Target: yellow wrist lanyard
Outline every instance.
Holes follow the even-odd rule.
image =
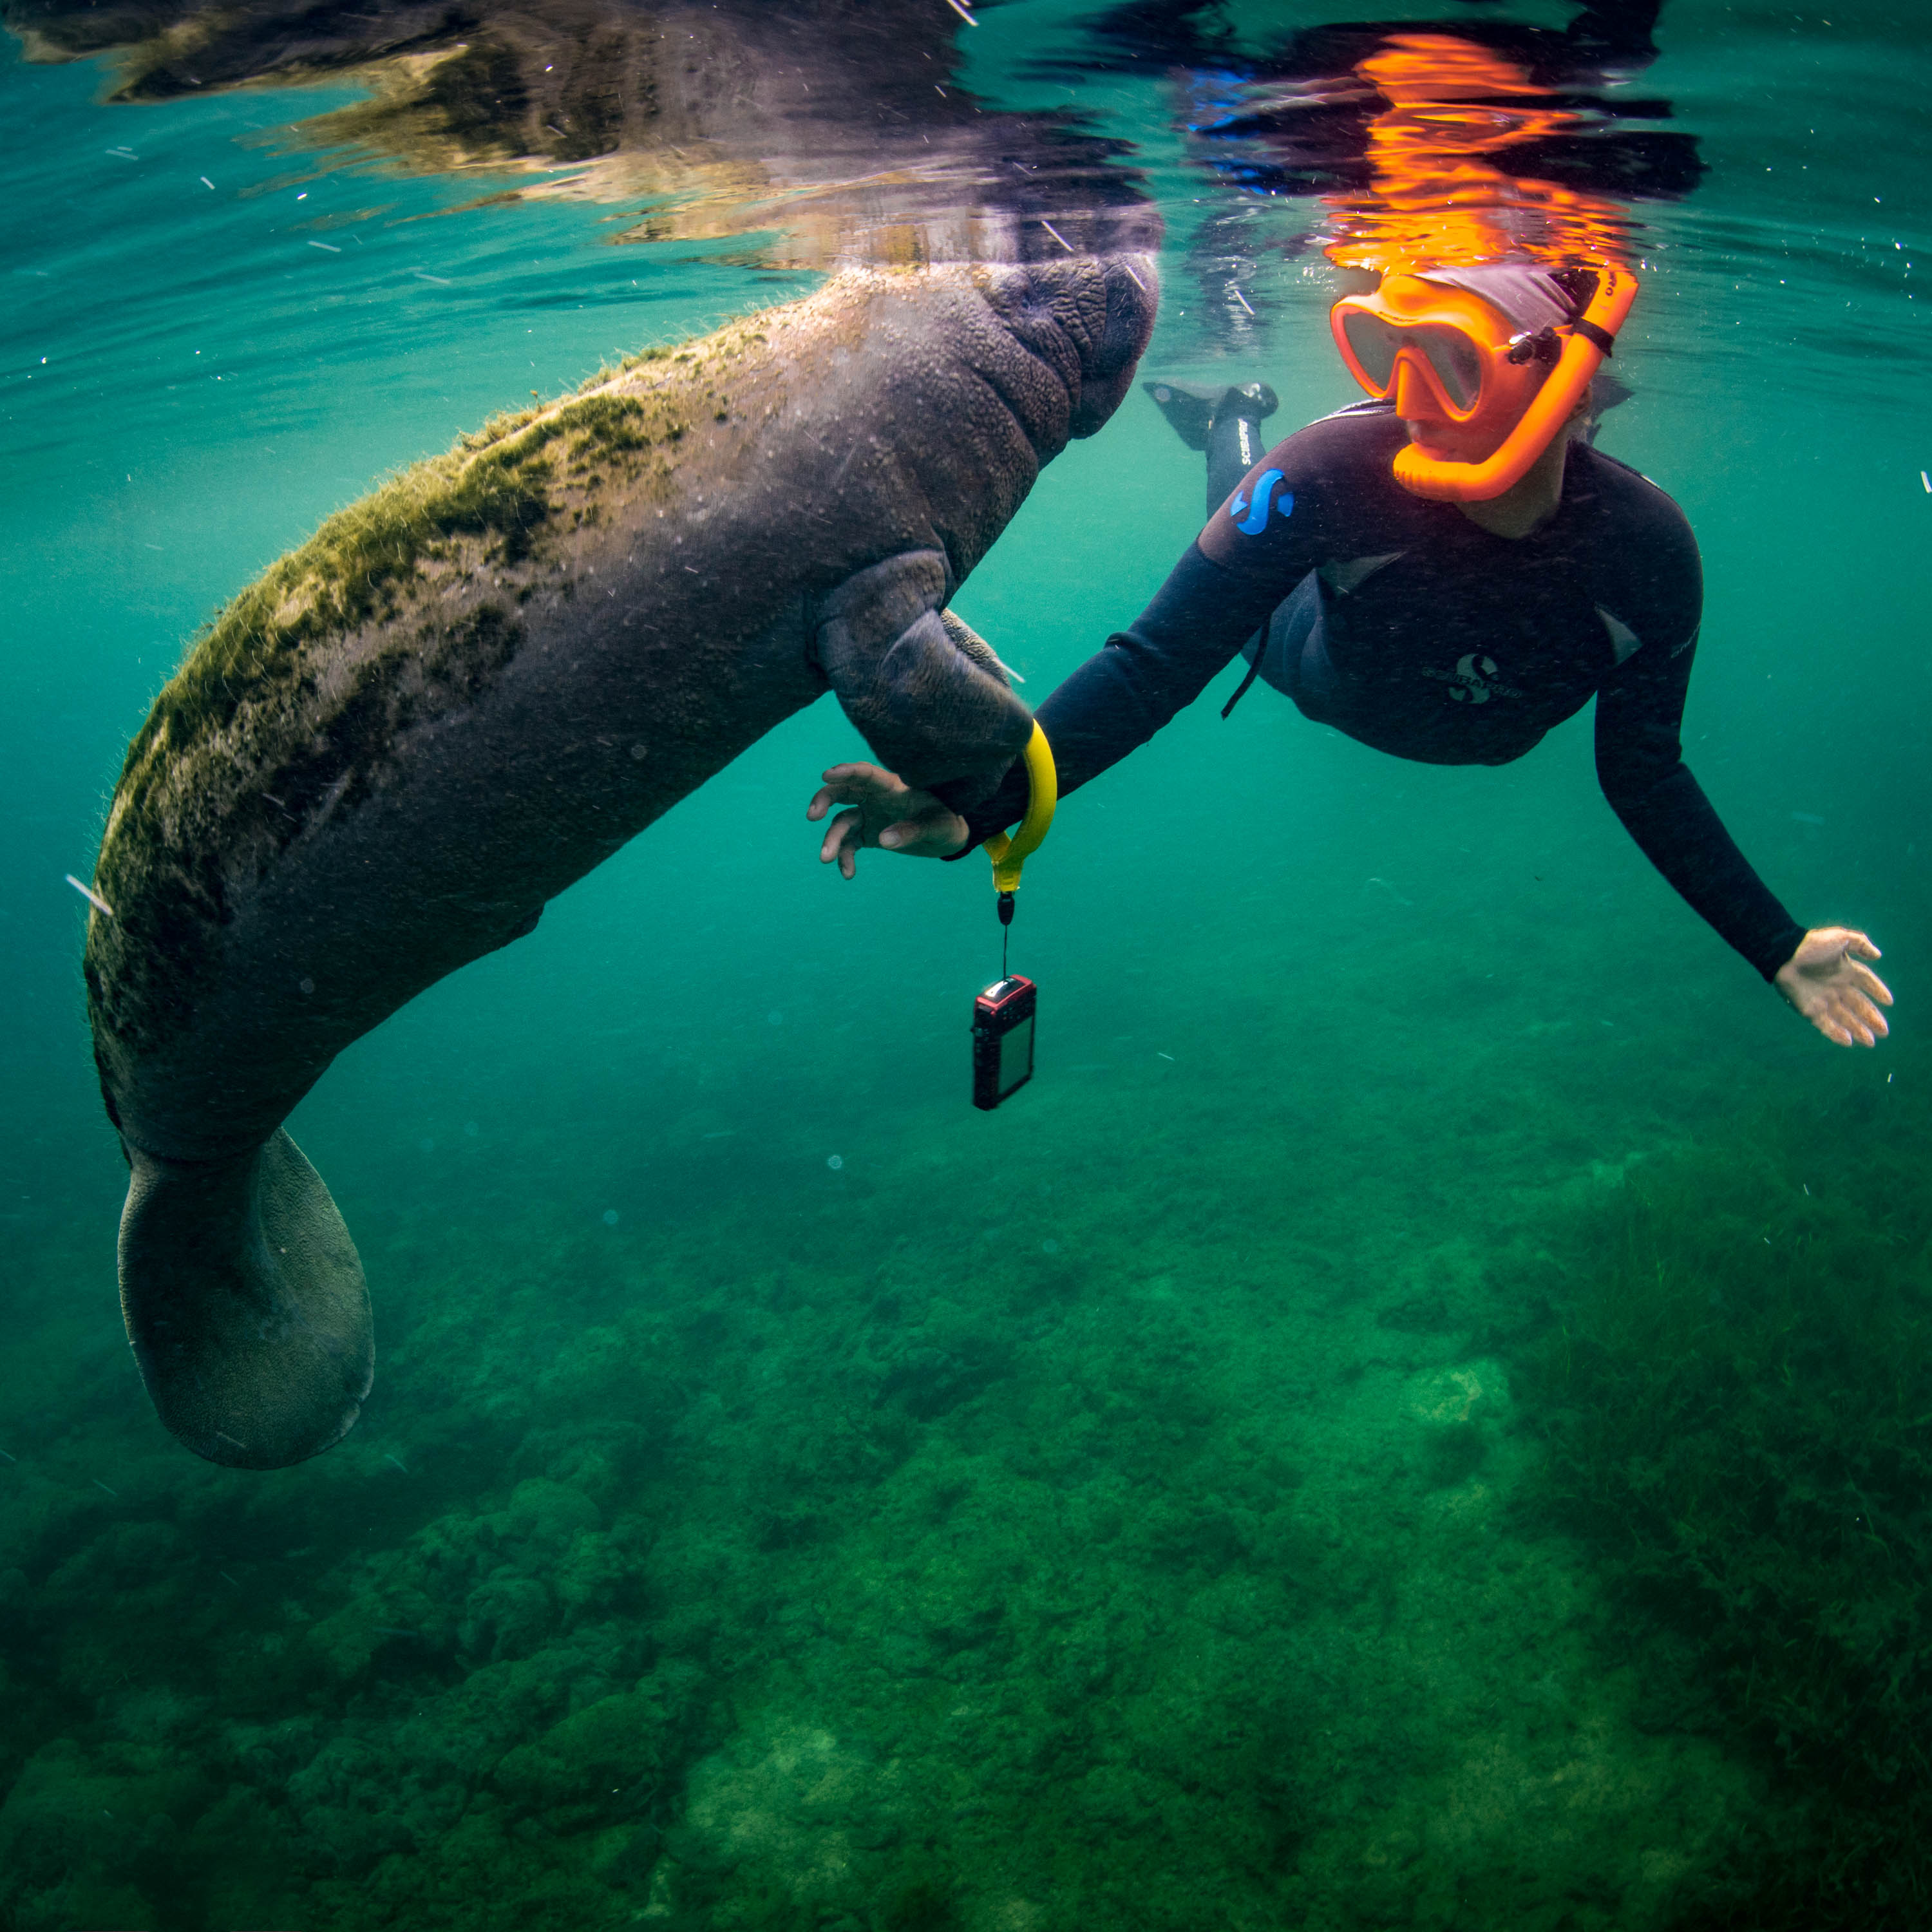
[[[1057,772],[1048,742],[1036,718],[1022,754],[1030,783],[1030,800],[1024,817],[1015,834],[998,833],[985,841],[985,848],[992,862],[994,884],[1002,898],[1001,923],[1010,923],[1012,896],[1019,886],[1024,860],[1041,845],[1050,827],[1057,805]]]

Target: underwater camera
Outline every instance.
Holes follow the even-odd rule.
[[[1033,1076],[1036,992],[1035,982],[1022,974],[1003,977],[982,991],[974,1000],[973,1024],[973,1102],[976,1108],[991,1111],[1024,1084]]]
[[[992,862],[1002,940],[1001,976],[975,997],[973,1022],[974,1106],[990,1112],[1029,1081],[1033,1073],[1037,986],[1030,978],[1008,971],[1006,938],[1012,924],[1024,861],[1042,842],[1054,815],[1058,791],[1056,769],[1044,731],[1035,720],[1023,757],[1029,780],[1030,804],[1016,835],[997,834],[985,842]]]

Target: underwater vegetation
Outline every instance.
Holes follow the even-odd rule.
[[[1163,1197],[1124,1185],[1101,1094],[1056,1139],[1054,1177],[989,1225],[970,1190],[934,1190],[913,1232],[900,1205],[920,1165],[770,1188],[757,1220],[722,1199],[644,1229],[566,1226],[534,1198],[482,1224],[494,1168],[458,1203],[358,1202],[392,1344],[364,1428],[329,1457],[267,1475],[186,1459],[148,1414],[125,1352],[78,1308],[62,1329],[0,1338],[0,1370],[21,1389],[0,1491],[0,1926],[11,1932],[274,1927],[304,1932],[584,1932],[637,1923],[679,1932],[1198,1932],[1206,1898],[1229,1928],[1649,1932],[1682,1871],[1733,1835],[1750,1790],[1706,1738],[1639,1734],[1588,1649],[1588,1576],[1558,1544],[1504,1534],[1498,1502],[1520,1465],[1506,1378],[1444,1322],[1474,1277],[1452,1255],[1416,1272],[1366,1239],[1367,1190],[1323,1213],[1266,1191],[1279,1155],[1265,1136],[1234,1160],[1178,1106],[1179,1185]]]
[[[1588,1216],[1553,1265],[1555,1324],[1515,1363],[1514,1392],[1547,1457],[1519,1502],[1524,1521],[1553,1523],[1585,1540],[1622,1613],[1608,1647],[1636,1652],[1659,1722],[1703,1724],[1756,1756],[1772,1773],[1770,1808],[1709,1894],[1672,1923],[1689,1928],[1923,1927],[1932,1906],[1932,1204],[1925,1132],[1901,1129],[1883,1085],[1842,1100],[1821,1123],[1769,1117],[1734,1141],[1664,1158],[1636,1168],[1615,1204]]]

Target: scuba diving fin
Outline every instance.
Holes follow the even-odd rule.
[[[1207,510],[1211,514],[1263,453],[1265,447],[1258,434],[1258,425],[1279,408],[1279,398],[1270,385],[1258,381],[1241,385],[1201,385],[1150,380],[1142,385],[1188,448],[1208,455]]]

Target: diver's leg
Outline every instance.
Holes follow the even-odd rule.
[[[1142,386],[1187,447],[1208,456],[1206,512],[1211,516],[1268,447],[1257,426],[1279,407],[1277,395],[1265,382],[1205,386],[1150,380]]]
[[[1258,382],[1227,389],[1216,405],[1207,438],[1206,512],[1210,517],[1264,454],[1268,446],[1258,426],[1278,407],[1278,398],[1269,386]]]
[[[1198,452],[1205,450],[1216,406],[1226,392],[1226,385],[1200,386],[1160,380],[1147,380],[1142,386],[1188,448]]]

